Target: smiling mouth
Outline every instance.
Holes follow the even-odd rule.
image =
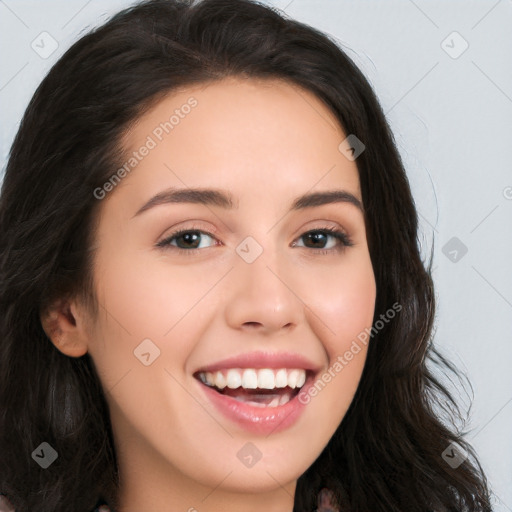
[[[286,368],[278,369],[233,368],[211,372],[197,372],[194,376],[207,386],[221,394],[255,407],[268,407],[273,408],[287,404],[298,394],[311,372],[304,369],[290,369]]]

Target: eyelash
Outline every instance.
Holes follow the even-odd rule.
[[[335,252],[341,252],[346,248],[354,245],[350,237],[344,232],[332,227],[323,227],[307,231],[302,234],[299,239],[309,234],[318,233],[328,234],[340,242],[335,248],[327,249],[321,249],[309,248],[311,250],[320,255],[326,255]],[[190,228],[176,231],[155,245],[168,251],[172,246],[172,250],[177,251],[181,254],[186,253],[188,257],[193,255],[191,253],[196,252],[201,249],[185,249],[171,245],[171,241],[185,234],[196,233],[204,234],[214,239],[217,238],[212,233],[200,229]],[[307,249],[308,247],[303,247]]]

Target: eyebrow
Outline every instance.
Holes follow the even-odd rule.
[[[150,199],[137,211],[133,217],[137,216],[150,209],[159,205],[177,203],[184,203],[201,204],[207,206],[216,206],[225,209],[238,209],[238,202],[235,207],[232,195],[225,191],[217,189],[195,188],[178,189],[172,188],[157,194]],[[305,194],[295,199],[292,203],[288,211],[295,211],[327,204],[336,203],[347,203],[355,206],[363,213],[363,207],[361,201],[351,193],[344,190],[333,190],[328,191],[309,193]]]

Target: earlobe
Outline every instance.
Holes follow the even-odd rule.
[[[85,324],[79,316],[79,311],[74,302],[67,300],[60,300],[44,310],[40,314],[41,323],[44,331],[50,340],[55,346],[62,353],[71,357],[79,357],[87,353],[87,334],[85,330]]]

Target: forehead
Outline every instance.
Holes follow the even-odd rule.
[[[322,189],[339,186],[360,197],[359,180],[356,164],[345,157],[338,147],[346,137],[335,116],[325,104],[311,92],[290,83],[273,79],[232,78],[184,88],[161,99],[140,117],[124,137],[125,159],[123,163],[128,171],[111,195],[124,197],[135,205],[166,187],[214,187],[232,190],[235,198],[261,198],[261,191],[270,200],[293,194],[298,195],[316,186]]]

